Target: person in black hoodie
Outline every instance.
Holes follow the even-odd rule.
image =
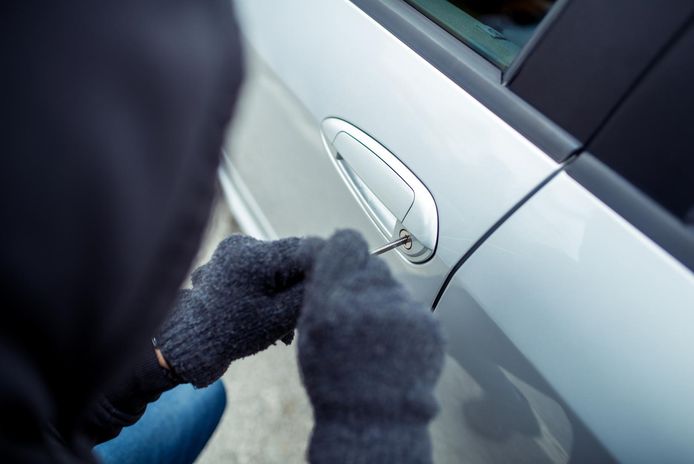
[[[124,0],[44,2],[11,0],[2,5],[3,108],[2,137],[5,147],[0,179],[0,234],[3,307],[0,334],[0,456],[2,462],[93,462],[92,446],[116,436],[121,428],[137,421],[148,403],[177,384],[207,385],[218,378],[232,360],[255,353],[282,338],[288,342],[299,317],[300,363],[317,422],[309,453],[314,462],[333,462],[327,449],[351,449],[347,462],[425,462],[431,458],[426,425],[437,410],[431,392],[441,364],[441,338],[429,311],[412,304],[381,262],[369,257],[362,239],[345,232],[328,240],[287,239],[270,243],[234,236],[221,244],[211,262],[193,275],[193,290],[178,292],[198,246],[210,210],[221,145],[242,78],[238,30],[228,0]],[[407,336],[428,341],[428,349],[410,349]],[[334,258],[351,264],[331,271]],[[403,338],[391,330],[401,320]],[[327,362],[334,356],[344,361],[339,367]],[[345,336],[336,328],[351,327]],[[371,321],[372,330],[360,330]],[[368,366],[361,374],[354,368]]]

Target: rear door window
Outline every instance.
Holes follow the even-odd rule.
[[[554,3],[554,0],[405,0],[454,36],[469,46],[504,71],[508,67],[531,37],[535,29]]]

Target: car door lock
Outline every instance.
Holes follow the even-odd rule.
[[[411,263],[420,264],[426,262],[434,255],[438,238],[438,212],[433,196],[420,179],[398,158],[370,136],[347,122],[337,118],[327,118],[322,123],[322,136],[325,147],[335,167],[352,194],[376,228],[389,243],[375,251],[382,253],[394,249],[405,259]],[[409,239],[403,240],[406,235]]]
[[[412,246],[412,241],[410,235],[404,230],[402,230],[399,238],[395,240],[390,242],[383,246],[371,251],[370,254],[373,255],[380,255],[384,253],[399,247],[402,246],[406,249],[410,249]]]

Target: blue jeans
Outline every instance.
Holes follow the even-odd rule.
[[[95,455],[104,463],[135,463],[150,464],[157,463],[188,464],[193,462],[202,450],[217,426],[226,405],[226,395],[223,383],[219,380],[205,389],[195,389],[189,385],[182,385],[162,394],[159,400],[149,405],[144,415],[132,426],[124,428],[117,437],[94,448]]]

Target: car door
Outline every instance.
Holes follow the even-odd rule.
[[[544,54],[579,56],[575,43],[549,33],[510,86],[523,93],[532,82],[527,73],[557,82],[577,82],[575,74],[601,87],[604,98],[610,95],[603,79],[633,67],[632,83],[607,113],[604,99],[590,103],[585,95],[552,102],[536,91],[525,95],[587,144],[585,149],[569,159],[564,168],[485,239],[476,251],[462,258],[435,309],[449,339],[447,365],[437,392],[443,410],[432,427],[436,462],[500,461],[553,462],[689,462],[694,455],[688,431],[692,429],[691,359],[694,353],[689,330],[694,319],[694,166],[689,147],[693,94],[690,85],[694,68],[686,58],[694,49],[694,30],[691,25],[692,5],[669,5],[677,12],[634,2],[629,14],[615,13],[609,29],[623,31],[649,23],[658,30],[637,40],[636,33],[616,47],[603,36],[600,54],[588,39],[590,62],[607,61],[568,72],[560,66],[549,67]],[[568,103],[577,109],[589,104],[593,111],[603,113],[605,120],[592,135],[561,106]],[[587,19],[590,2],[572,4]],[[561,30],[568,12],[553,26]],[[622,55],[638,59],[614,59]],[[606,21],[610,10],[602,9]]]
[[[408,285],[417,299],[432,306],[451,268],[500,218],[561,167],[561,161],[576,148],[577,142],[550,122],[502,85],[502,70],[438,25],[411,4],[399,1],[354,3],[346,0],[277,2],[256,0],[238,2],[239,17],[249,48],[249,80],[227,147],[223,181],[232,204],[244,205],[236,216],[264,237],[313,234],[327,235],[338,228],[351,227],[361,231],[374,248],[396,237],[404,229],[413,235],[416,249],[409,254],[404,249],[386,256],[394,272]],[[454,81],[394,33],[394,29],[405,27],[420,35],[422,44],[436,44],[453,62],[459,80]],[[407,22],[400,26],[382,25],[380,15]],[[532,141],[510,123],[522,126],[542,143]]]
[[[504,28],[504,17],[458,8],[467,2],[380,0],[301,0],[281,2],[249,0],[236,4],[248,47],[249,78],[226,148],[221,180],[235,215],[246,231],[265,237],[312,234],[327,235],[341,226],[359,229],[374,248],[396,237],[402,229],[412,234],[419,248],[384,255],[392,270],[417,299],[437,310],[449,338],[449,354],[437,394],[443,410],[431,429],[436,462],[601,462],[621,455],[574,399],[581,389],[560,388],[549,366],[538,362],[531,335],[542,335],[542,318],[553,313],[524,312],[530,304],[517,304],[516,319],[500,319],[500,302],[525,301],[525,284],[537,294],[553,289],[527,262],[518,261],[530,281],[513,280],[513,259],[498,261],[507,250],[522,251],[514,240],[533,232],[542,237],[551,232],[555,248],[571,247],[571,228],[541,230],[555,211],[542,206],[534,215],[526,213],[537,198],[576,198],[552,187],[566,178],[565,168],[581,158],[585,145],[592,141],[689,15],[690,6],[678,1],[663,9],[649,2],[558,1],[540,23],[524,28]],[[576,361],[566,353],[551,360],[569,367]],[[521,36],[514,43],[498,30]],[[566,311],[578,310],[562,295]],[[552,276],[552,265],[561,265],[549,262],[544,272]],[[559,324],[573,319],[554,316]]]

